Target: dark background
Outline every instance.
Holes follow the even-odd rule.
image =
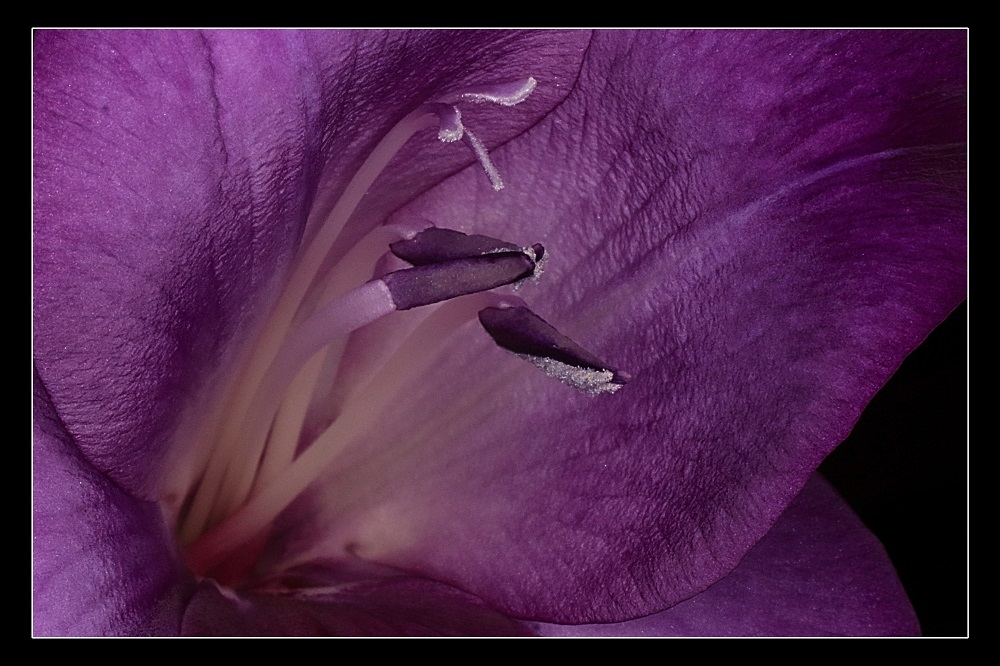
[[[968,636],[967,474],[968,470],[967,385],[967,311],[964,303],[913,352],[864,412],[850,437],[827,458],[820,469],[885,545],[918,616],[925,636]]]

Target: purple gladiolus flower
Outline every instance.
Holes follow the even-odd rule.
[[[687,635],[915,634],[920,628],[882,547],[815,471],[908,353],[963,300],[965,291],[965,35],[962,31],[352,32],[41,31],[35,39],[34,406],[34,627],[36,634]],[[414,270],[387,250],[430,225],[500,240],[502,247],[413,259]],[[598,382],[591,396],[566,379],[566,364]],[[507,307],[523,300],[544,322]]]

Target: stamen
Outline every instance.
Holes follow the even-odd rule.
[[[183,505],[173,500],[179,538],[189,544],[235,514],[250,498],[272,490],[290,467],[302,468],[297,451],[300,444],[316,444],[302,430],[318,425],[309,405],[323,405],[352,331],[392,313],[518,282],[538,274],[544,250],[540,244],[526,248],[483,236],[462,236],[472,244],[460,252],[406,259],[416,267],[397,270],[354,289],[361,271],[354,259],[370,268],[375,261],[364,259],[368,251],[348,250],[339,239],[363,196],[397,151],[415,133],[438,122],[438,138],[445,142],[464,140],[484,168],[495,191],[504,185],[482,142],[465,127],[457,102],[488,102],[510,107],[526,99],[537,83],[531,79],[462,92],[418,108],[393,127],[366,158],[331,209],[317,205],[313,211],[329,210],[329,215],[315,215],[309,222],[291,272],[268,318],[224,391],[219,395],[193,439],[190,464],[165,484],[166,497],[187,497]],[[337,428],[355,431],[342,416],[333,415]],[[397,237],[412,238],[419,229],[393,231]],[[495,300],[480,300],[474,311]],[[332,448],[324,460],[335,454]]]
[[[544,320],[525,307],[512,307],[489,307],[479,311],[479,319],[484,328],[499,346],[530,362],[550,376],[586,393],[593,395],[605,392],[614,393],[631,379],[630,374],[614,369],[558,331]]]
[[[517,251],[522,249],[515,244],[482,235],[468,235],[461,232],[445,228],[431,227],[418,233],[410,239],[398,241],[389,245],[393,254],[415,266],[419,266],[503,251]]]
[[[525,252],[519,250],[493,253],[420,266],[391,273],[382,278],[392,296],[396,309],[405,310],[491,289],[516,282],[533,274],[535,265],[531,257]]]
[[[300,455],[277,475],[273,482],[258,489],[239,509],[224,520],[202,534],[190,545],[185,554],[192,569],[199,572],[209,572],[225,560],[227,556],[261,533],[275,517],[319,476],[352,440],[374,426],[379,416],[394,398],[396,389],[409,379],[425,373],[434,355],[420,354],[440,340],[443,330],[452,329],[468,321],[485,303],[481,299],[490,297],[484,294],[447,302],[430,315],[384,365],[393,371],[376,373],[364,388],[355,392],[345,404],[344,417],[336,420]]]
[[[543,272],[545,264],[548,258],[542,245],[537,243],[522,250],[530,257],[534,263],[534,269],[529,281],[535,284],[539,280]],[[524,280],[514,285],[515,290],[519,289],[524,284]]]
[[[543,269],[543,264],[547,257],[543,246],[537,243],[529,247],[521,247],[509,242],[482,235],[468,235],[454,230],[443,228],[428,228],[408,239],[391,244],[390,249],[396,256],[415,266],[422,266],[456,259],[472,257],[501,252],[520,251],[527,255],[535,265],[530,279],[533,283],[538,281]],[[515,283],[515,289],[519,288],[523,281]]]
[[[240,458],[230,461],[215,499],[212,515],[222,516],[239,506],[247,497],[252,487],[267,437],[286,390],[314,354],[333,341],[346,337],[352,331],[395,311],[393,300],[385,284],[375,279],[341,296],[319,310],[291,334],[282,346],[260,383],[236,437],[243,454]]]
[[[283,401],[269,436],[254,485],[255,488],[270,481],[276,474],[293,460],[308,409],[321,374],[325,372],[331,383],[349,341],[345,336],[328,347],[325,354],[315,354],[300,372],[283,396]],[[321,284],[315,286],[320,304],[329,303],[348,291],[351,281],[364,272],[383,255],[385,245],[401,239],[411,239],[429,226],[429,221],[414,220],[375,228],[334,266]]]
[[[459,109],[453,105],[441,104],[430,105],[435,109],[438,115],[439,123],[439,128],[438,137],[441,142],[450,143],[461,139],[465,131],[464,126],[461,121],[461,113]]]
[[[433,124],[436,115],[424,109],[418,109],[399,122],[377,145],[358,170],[325,220],[317,228],[311,223],[295,263],[295,267],[238,375],[207,418],[205,426],[196,437],[194,452],[210,451],[208,458],[200,463],[203,467],[194,497],[179,529],[180,540],[187,542],[195,538],[220,511],[216,501],[226,478],[231,476],[232,459],[246,459],[235,435],[241,423],[247,418],[250,402],[266,371],[278,353],[293,319],[336,239],[356,208],[362,197],[391,159],[414,133]]]
[[[344,338],[351,332],[397,310],[406,310],[509,284],[533,274],[534,263],[527,253],[517,252],[502,252],[395,271],[344,294],[318,310],[290,333],[262,380],[236,436],[244,453],[240,459],[230,463],[223,478],[222,490],[214,500],[214,515],[224,515],[239,506],[252,490],[268,435],[288,388],[315,354],[332,342]]]

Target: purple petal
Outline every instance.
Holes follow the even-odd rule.
[[[920,626],[882,546],[824,479],[815,474],[762,540],[751,548],[733,571],[700,594],[663,612],[626,622],[603,625],[533,625],[541,635],[566,636],[910,636],[919,634]]]
[[[325,594],[312,591],[306,597],[262,595],[239,597],[206,581],[197,584],[180,566],[169,533],[155,504],[132,499],[81,457],[71,443],[40,382],[36,381],[34,446],[33,633],[40,636],[229,635],[437,636],[442,635],[499,636],[531,635],[529,629],[471,596],[442,584],[395,575],[386,579],[343,583]]]
[[[390,245],[391,251],[398,257],[416,266],[438,263],[444,261],[476,256],[501,250],[516,251],[521,249],[515,244],[481,235],[467,235],[453,230],[431,227],[417,234],[414,238],[398,241]]]
[[[398,465],[398,474],[419,474],[420,482],[372,497],[369,505],[399,507],[410,530],[405,545],[376,530],[360,553],[454,583],[520,616],[568,622],[618,619],[659,610],[692,595],[729,571],[777,517],[824,456],[846,436],[864,406],[904,358],[965,296],[964,32],[812,33],[602,33],[593,41],[576,89],[548,119],[495,154],[508,173],[508,199],[490,201],[475,173],[461,174],[402,212],[453,227],[456,209],[474,210],[461,230],[511,238],[530,233],[550,250],[545,288],[523,294],[567,335],[634,373],[634,380],[612,400],[590,401],[562,394],[528,373],[478,392],[474,383],[480,375],[511,378],[513,372],[469,330],[453,338],[432,371],[404,390],[397,406],[410,432],[444,432],[457,445],[427,444]],[[431,400],[464,405],[461,423],[414,411]],[[460,376],[473,363],[477,377]]]
[[[325,592],[312,591],[298,596],[239,596],[231,591],[223,591],[210,582],[203,582],[188,607],[181,631],[182,635],[207,636],[524,636],[532,634],[524,625],[508,618],[469,595],[432,581],[397,576],[384,579],[342,584]]]
[[[968,600],[967,385],[967,308],[964,303],[913,352],[868,406],[849,436],[824,462],[820,469],[887,549],[920,620],[922,633],[928,636],[962,636],[968,633]]]
[[[534,74],[550,84],[497,122],[472,111],[466,119],[485,143],[494,146],[524,130],[562,98],[578,66],[583,33],[192,31],[40,31],[35,42],[35,356],[39,372],[66,427],[87,457],[126,489],[148,498],[183,404],[222,367],[261,314],[302,233],[311,206],[322,213],[317,192],[334,199],[375,142],[405,114],[426,101],[485,82],[512,80]],[[389,167],[361,206],[357,218],[373,226],[393,209],[473,159],[469,152],[442,145],[430,136],[412,141]]]
[[[36,360],[59,418],[85,458],[131,493],[147,497],[185,399],[197,395],[254,321],[295,246],[314,196],[332,199],[374,141],[415,104],[469,82],[522,77],[541,61],[554,63],[556,88],[510,126],[475,126],[490,146],[518,137],[493,155],[509,187],[495,196],[475,168],[446,183],[403,212],[497,237],[541,239],[552,252],[545,290],[530,293],[532,304],[581,344],[637,374],[624,394],[593,402],[528,371],[518,370],[472,326],[449,337],[438,364],[400,392],[394,415],[370,443],[368,462],[349,459],[332,473],[347,491],[311,518],[309,529],[334,527],[323,537],[369,559],[438,578],[519,616],[558,621],[617,620],[659,610],[702,589],[730,570],[775,519],[908,351],[961,299],[964,285],[964,39],[962,33],[612,33],[590,44],[579,82],[563,105],[527,134],[517,136],[555,105],[576,73],[578,32],[555,39],[498,35],[487,58],[479,35],[342,35],[156,33],[43,33],[36,48]],[[469,159],[406,150],[357,219],[371,225]]]
[[[97,471],[75,449],[40,382],[36,382],[33,481],[34,522],[33,527],[33,634],[89,636],[112,635],[175,635],[179,629],[180,613],[193,591],[193,581],[178,567],[171,538],[155,504],[134,500]]]
[[[494,307],[485,308],[478,313],[480,323],[497,345],[527,360],[550,376],[586,392],[595,394],[606,391],[613,392],[628,382],[628,373],[612,370],[609,364],[597,358],[561,333],[539,316],[523,306],[502,308]]]

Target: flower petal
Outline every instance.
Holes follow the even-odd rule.
[[[194,636],[524,636],[532,634],[526,626],[508,618],[471,596],[439,583],[406,577],[343,584],[326,592],[312,592],[295,596],[247,595],[241,596],[231,591],[223,591],[211,582],[203,582],[186,610],[181,635]]]
[[[323,595],[312,591],[307,597],[260,595],[241,597],[206,580],[197,584],[180,566],[158,506],[130,498],[79,455],[58,419],[40,381],[36,381],[35,419],[33,634],[55,636],[202,635],[414,635],[530,635],[529,629],[467,594],[438,583],[397,576],[384,580],[364,580],[341,585]]]
[[[964,32],[600,33],[591,44],[578,84],[567,100],[541,124],[495,153],[509,187],[494,199],[472,173],[451,179],[399,213],[519,242],[540,242],[551,252],[543,287],[522,292],[534,310],[592,351],[635,376],[626,389],[603,401],[573,395],[494,349],[473,325],[442,342],[442,352],[393,399],[396,424],[383,422],[364,438],[368,463],[329,475],[326,521],[340,525],[340,546],[360,557],[433,577],[466,589],[517,616],[560,622],[613,621],[657,611],[691,596],[728,572],[775,521],[825,455],[845,437],[866,403],[912,349],[963,299],[965,280],[964,115]]]
[[[523,131],[561,100],[575,75],[588,33],[251,31],[39,31],[35,42],[35,358],[60,417],[89,460],[130,492],[149,498],[182,410],[226,363],[262,313],[302,234],[310,209],[322,214],[317,192],[336,198],[372,147],[398,120],[424,102],[472,85],[535,76],[549,85],[499,121],[483,112],[467,114],[481,139],[492,147]],[[412,141],[372,189],[357,215],[357,229],[378,224],[386,213],[475,159],[466,151],[442,145],[428,132],[427,141]]]
[[[728,575],[694,597],[660,613],[622,623],[602,625],[532,625],[541,635],[562,636],[910,636],[920,634],[918,622],[883,547],[823,478],[815,474],[763,539],[748,551],[737,567]]]
[[[38,635],[175,635],[179,628],[183,605],[193,592],[193,581],[179,568],[171,544],[172,540],[155,504],[135,500],[94,469],[73,446],[40,381],[36,380],[33,485],[34,516],[33,535],[33,634]]]
[[[493,155],[509,186],[497,199],[476,177],[459,176],[407,211],[481,233],[545,244],[553,252],[544,292],[530,293],[535,309],[594,352],[637,375],[616,401],[594,402],[511,365],[472,325],[448,339],[448,353],[397,401],[400,419],[373,438],[369,477],[344,477],[340,540],[363,557],[442,579],[518,615],[569,622],[623,619],[658,610],[693,594],[729,571],[774,520],[900,360],[962,298],[964,233],[962,172],[964,45],[961,33],[696,33],[614,34],[594,42],[575,93],[548,120]],[[36,356],[59,416],[88,459],[131,492],[145,493],[178,414],[206,365],[218,367],[301,234],[309,199],[321,181],[337,184],[389,121],[370,130],[323,117],[319,140],[305,131],[346,79],[355,43],[322,49],[293,40],[230,42],[209,35],[200,52],[183,32],[149,38],[117,33],[95,42],[57,35],[40,41],[36,143]],[[247,113],[228,113],[254,85],[238,68],[246,51],[278,63]],[[377,69],[339,120],[368,120],[393,72]],[[437,180],[442,170],[401,187],[400,198],[361,217],[371,221]],[[144,51],[149,39],[178,47],[169,61]],[[341,151],[332,174],[319,175],[319,164]],[[474,383],[468,368],[498,381]],[[403,440],[394,460],[378,455]],[[432,88],[420,75],[413,88]]]

